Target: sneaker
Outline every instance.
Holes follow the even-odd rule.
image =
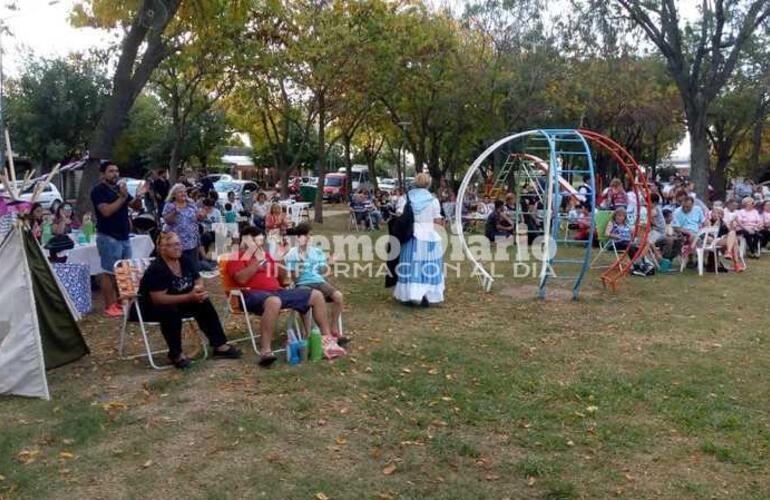
[[[735,272],[742,272],[744,271],[746,267],[744,264],[736,262],[735,265]]]
[[[123,316],[123,308],[119,305],[116,303],[104,309],[104,314],[109,317],[119,317]]]
[[[639,269],[634,269],[631,274],[635,276],[639,276],[643,277],[647,276],[646,274],[643,270]]]

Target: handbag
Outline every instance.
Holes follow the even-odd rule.
[[[395,236],[402,245],[409,241],[414,236],[414,215],[409,196],[406,193],[407,202],[401,215],[391,218],[388,224],[390,235]]]
[[[388,222],[388,230],[391,237],[395,237],[402,246],[412,238],[414,234],[414,215],[409,196],[406,193],[407,200],[403,211],[401,215],[392,217]],[[385,287],[390,288],[396,285],[398,279],[397,274],[397,268],[400,259],[400,255],[396,255],[395,257],[387,261],[388,274],[385,277]],[[391,252],[391,243],[389,241],[386,248],[389,255]]]

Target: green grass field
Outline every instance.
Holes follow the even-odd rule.
[[[83,325],[93,355],[49,373],[53,401],[0,398],[0,498],[305,498],[309,499],[470,498],[767,498],[770,494],[770,354],[765,301],[770,257],[764,257],[742,275],[698,276],[695,272],[626,280],[617,295],[603,291],[592,274],[580,301],[534,300],[532,291],[508,279],[496,284],[491,294],[482,294],[475,278],[449,279],[445,305],[427,309],[404,307],[394,303],[380,281],[361,278],[338,281],[347,298],[345,321],[354,343],[346,359],[261,370],[251,350],[242,362],[201,361],[190,373],[150,371],[143,361],[117,361],[115,351],[119,321],[92,315]],[[236,318],[226,326],[231,337],[242,334],[243,322]],[[344,216],[328,220],[324,233],[344,226]]]

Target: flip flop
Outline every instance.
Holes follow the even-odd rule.
[[[234,346],[230,345],[226,351],[219,351],[215,349],[212,356],[213,358],[232,359],[240,359],[242,356],[242,351]]]
[[[266,368],[270,367],[278,358],[271,352],[267,354],[261,354],[258,363],[260,367]]]

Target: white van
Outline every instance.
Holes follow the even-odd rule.
[[[353,165],[351,169],[352,173],[352,189],[354,192],[362,188],[371,189],[371,183],[369,175],[368,166],[364,165]],[[338,173],[343,173],[344,175],[347,171],[345,166],[338,169]]]

